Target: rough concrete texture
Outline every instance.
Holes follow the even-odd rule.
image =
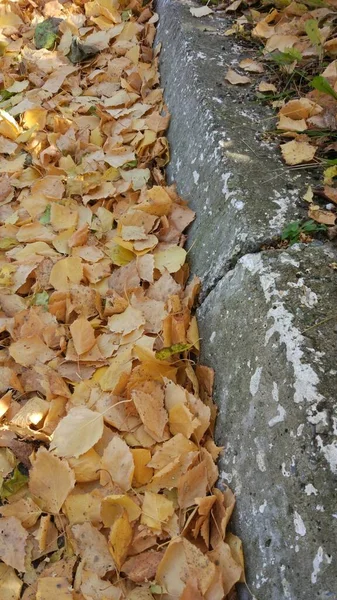
[[[156,0],[160,19],[158,41],[163,42],[160,64],[165,97],[172,116],[169,134],[172,156],[168,175],[198,214],[189,236],[191,271],[201,276],[204,290],[199,315],[200,333],[203,341],[201,361],[216,368],[215,398],[219,406],[217,440],[226,448],[221,463],[222,480],[231,484],[238,499],[233,525],[244,541],[248,585],[257,600],[337,600],[337,513],[336,490],[337,460],[337,415],[333,400],[335,395],[337,324],[335,303],[337,276],[330,264],[337,261],[337,251],[330,245],[296,246],[289,250],[260,252],[261,245],[276,235],[284,224],[301,216],[301,198],[308,179],[299,171],[290,172],[282,164],[274,147],[264,142],[259,132],[270,127],[270,112],[255,103],[251,88],[242,91],[223,82],[226,70],[250,54],[233,39],[222,36],[229,23],[216,15],[198,20],[189,14],[189,0]],[[241,586],[239,600],[251,597],[246,588]]]
[[[222,479],[230,483],[238,498],[235,528],[245,542],[248,581],[258,600],[335,600],[337,596],[337,563],[336,550],[337,528],[336,483],[337,465],[337,407],[334,403],[336,374],[337,320],[335,307],[337,286],[336,274],[328,264],[336,260],[336,253],[326,246],[299,246],[286,252],[275,251],[245,255],[217,285],[199,309],[199,320],[203,344],[202,361],[216,368],[216,395],[219,405],[217,440],[226,447],[220,466]]]
[[[213,16],[197,19],[189,13],[190,2],[178,0],[157,0],[157,10],[160,16],[157,40],[162,43],[160,62],[161,82],[165,90],[165,100],[173,117],[169,129],[169,140],[171,144],[171,162],[168,169],[169,180],[177,182],[179,191],[196,211],[198,218],[189,235],[189,243],[194,249],[191,259],[193,272],[202,277],[204,295],[225,272],[237,257],[250,251],[256,251],[262,243],[279,233],[285,223],[298,218],[299,212],[297,201],[303,194],[306,188],[303,170],[291,171],[282,164],[275,146],[262,138],[263,131],[275,128],[272,113],[256,103],[255,86],[230,86],[224,79],[229,66],[236,67],[242,59],[253,55],[240,45],[233,38],[222,35],[229,26],[228,20]],[[252,74],[252,80],[257,83],[262,78]]]

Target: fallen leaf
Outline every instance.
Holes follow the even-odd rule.
[[[329,225],[334,225],[336,220],[336,213],[334,213],[328,210],[321,209],[317,206],[311,205],[308,211],[308,216],[315,221],[322,224]]]
[[[246,71],[254,73],[262,73],[264,72],[264,68],[262,64],[254,60],[247,58],[242,60],[241,60],[239,64],[239,67]]]
[[[190,7],[190,12],[192,15],[193,16],[199,18],[213,13],[214,11],[210,8],[207,6],[203,6],[205,7],[191,8]]]
[[[130,489],[134,472],[134,464],[132,454],[129,448],[123,439],[117,435],[115,435],[104,451],[101,466],[101,484],[106,485],[112,482],[118,485],[122,491],[126,491]]]
[[[58,514],[67,497],[75,485],[75,479],[74,474],[67,462],[56,457],[43,447],[40,447],[36,454],[30,474],[29,483],[29,488],[34,500],[42,510],[54,514]]]
[[[18,600],[21,596],[21,591],[23,583],[16,574],[13,568],[5,564],[1,563],[0,566],[0,594],[2,600]]]
[[[80,406],[72,408],[64,418],[59,423],[54,432],[50,448],[57,456],[68,458],[77,458],[91,449],[103,435],[103,416],[99,413]]]
[[[123,563],[127,555],[128,549],[132,540],[133,531],[129,521],[128,514],[125,510],[120,517],[116,519],[111,528],[109,536],[109,544],[111,553],[118,570],[120,570]]]
[[[314,157],[317,149],[307,142],[298,142],[296,139],[281,145],[281,149],[282,155],[287,165],[295,165],[310,162]]]
[[[0,518],[0,558],[7,566],[12,567],[21,572],[26,572],[25,561],[25,550],[28,534],[17,517],[12,516],[10,517],[4,517]]]
[[[241,75],[234,70],[232,69],[228,69],[227,74],[226,72],[225,80],[229,82],[230,84],[235,85],[244,85],[250,83],[251,83],[251,79],[247,76],[245,76]]]

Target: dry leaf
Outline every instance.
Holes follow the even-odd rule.
[[[68,413],[59,423],[54,432],[50,449],[58,456],[69,458],[77,458],[91,449],[103,435],[103,416],[99,413],[84,407],[78,406],[71,409]]]
[[[29,487],[31,493],[35,501],[42,510],[54,514],[58,513],[67,497],[75,485],[75,479],[74,474],[66,461],[58,458],[50,453],[44,447],[40,447],[36,454],[30,474]]]
[[[207,6],[203,6],[205,7],[191,8],[190,7],[190,12],[192,15],[193,16],[199,18],[213,13],[214,11],[210,8]]]
[[[226,74],[225,79],[227,81],[231,84],[234,85],[244,85],[252,82],[248,76],[244,76],[239,74],[235,71],[233,69],[229,69]]]
[[[244,59],[239,63],[239,67],[246,71],[254,73],[262,73],[264,72],[264,68],[262,64],[254,60],[247,58],[245,59]]]
[[[10,567],[22,572],[26,571],[25,562],[25,556],[26,550],[25,550],[28,534],[17,517],[12,516],[10,517],[4,517],[0,518],[0,557],[3,562]]]
[[[19,600],[23,583],[16,574],[13,568],[1,562],[0,567],[0,596],[2,600]]]
[[[123,439],[117,435],[115,435],[104,451],[101,464],[101,484],[106,485],[112,482],[116,484],[124,491],[126,491],[130,489],[134,472],[134,464],[132,454],[129,448]]]
[[[123,563],[127,555],[128,549],[132,540],[133,532],[132,528],[130,524],[127,511],[123,511],[122,515],[113,523],[109,536],[109,540],[110,550],[115,563],[118,570],[120,570]]]
[[[311,145],[307,142],[298,142],[296,139],[281,145],[281,149],[282,155],[287,165],[295,165],[310,162],[314,157],[316,152],[316,148]]]

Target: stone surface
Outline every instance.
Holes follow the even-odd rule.
[[[337,260],[336,252],[329,246],[297,246],[286,252],[274,251],[246,255],[239,260],[235,268],[222,278],[198,311],[200,330],[203,341],[201,361],[215,368],[216,376],[215,394],[219,407],[216,435],[218,442],[226,447],[220,463],[221,478],[232,486],[237,495],[237,509],[234,520],[235,529],[245,542],[248,584],[258,600],[335,600],[337,596],[337,562],[336,551],[337,529],[336,479],[337,471],[337,437],[336,372],[337,324],[336,306],[337,274],[328,264]]]
[[[165,90],[165,100],[172,115],[169,136],[172,157],[168,170],[169,181],[177,181],[178,190],[197,212],[197,219],[189,234],[189,243],[194,250],[191,256],[192,271],[202,277],[204,296],[238,256],[258,249],[262,243],[279,233],[285,223],[298,218],[300,201],[306,188],[306,178],[301,170],[291,171],[280,160],[279,151],[262,137],[263,132],[274,127],[273,114],[263,106],[256,103],[256,85],[262,76],[251,75],[254,85],[242,88],[226,83],[224,77],[229,66],[236,67],[242,58],[252,56],[252,51],[239,45],[234,37],[226,37],[222,34],[229,26],[229,21],[214,15],[199,19],[189,13],[190,2],[179,0],[157,0],[156,8],[160,16],[157,41],[162,43],[160,58],[161,83]]]

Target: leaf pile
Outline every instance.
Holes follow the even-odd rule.
[[[158,78],[158,49],[153,49],[157,14],[143,1],[96,0],[85,2],[23,0],[0,3],[1,50],[0,163],[0,304],[1,310],[0,429],[0,596],[2,600],[84,600],[221,599],[227,597],[237,581],[244,581],[241,540],[225,531],[235,503],[232,491],[216,489],[218,453],[212,436],[216,411],[212,400],[213,370],[193,364],[199,350],[199,335],[193,308],[199,288],[197,277],[188,282],[184,232],[195,216],[172,187],[166,185],[163,169],[170,157],[165,133],[169,120]]]
[[[291,0],[277,0],[260,3],[255,0],[235,0],[234,2],[222,4],[218,7],[232,14],[239,10],[241,15],[224,35],[234,34],[253,39],[262,45],[263,60],[257,61],[246,59],[238,66],[244,71],[255,73],[268,72],[257,85],[258,97],[271,102],[278,111],[277,135],[286,139],[281,145],[282,157],[287,165],[294,167],[299,165],[324,167],[324,184],[320,190],[315,191],[328,205],[328,209],[323,208],[312,199],[309,205],[308,216],[320,224],[334,225],[336,220],[336,199],[337,191],[334,185],[337,174],[337,148],[335,132],[337,128],[336,120],[337,110],[337,61],[336,0],[306,0],[302,2]],[[252,83],[251,78],[230,69],[225,78],[229,82],[234,85]],[[252,68],[252,63],[260,67],[260,70]]]

